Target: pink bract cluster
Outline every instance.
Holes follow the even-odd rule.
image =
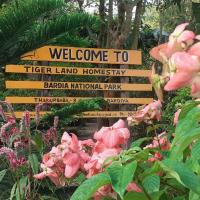
[[[75,134],[68,134],[66,131],[63,135],[61,139],[61,144],[54,147],[52,149],[49,153],[43,155],[41,167],[43,171],[40,173],[33,176],[37,179],[42,179],[48,176],[54,184],[59,187],[66,185],[66,178],[72,178],[77,175],[80,171],[86,174],[88,178],[94,175],[103,171],[105,165],[108,165],[112,162],[108,158],[118,155],[122,150],[122,146],[126,144],[130,136],[129,130],[125,126],[125,122],[122,120],[120,120],[110,127],[102,127],[99,131],[94,134],[94,139],[97,141],[90,140],[79,141]],[[106,187],[102,188],[96,193],[96,197],[103,195],[104,191],[110,190],[111,195],[112,193],[111,186]]]
[[[0,156],[3,155],[5,155],[7,159],[9,162],[9,164],[12,170],[16,170],[19,167],[25,164],[26,164],[26,162],[25,157],[21,156],[22,157],[17,157],[16,152],[9,148],[5,147],[1,147],[0,150]]]
[[[193,97],[199,97],[200,93],[200,78],[199,74],[200,68],[200,47],[199,36],[197,36],[191,31],[185,30],[189,23],[185,23],[176,27],[174,31],[169,38],[169,42],[156,47],[151,50],[150,55],[163,64],[163,69],[161,75],[156,74],[154,68],[151,79],[156,92],[158,97],[162,100],[162,86],[167,91],[175,90],[181,88],[185,86],[191,86],[191,92]]]
[[[14,118],[12,117],[8,117],[7,120],[7,122],[1,127],[0,132],[0,137],[2,142],[7,143],[9,142],[9,137],[10,139],[11,135],[15,134],[17,130],[15,126],[16,122]]]
[[[149,158],[148,161],[153,162],[155,162],[157,160],[162,160],[163,158],[163,157],[159,151],[166,151],[170,149],[171,144],[168,139],[167,137],[167,133],[165,132],[162,133],[158,135],[159,136],[153,138],[153,140],[151,144],[145,146],[144,149],[150,149],[152,148],[160,150],[156,152],[155,152],[153,156],[154,157]]]
[[[162,105],[160,101],[161,100],[159,100],[151,103],[144,107],[140,107],[132,117],[129,117],[127,118],[129,126],[130,125],[137,125],[143,122],[150,124],[155,120],[160,121],[161,117],[161,111]]]

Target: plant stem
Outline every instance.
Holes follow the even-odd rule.
[[[20,182],[18,174],[17,175],[17,186],[19,193],[20,200],[22,199],[20,186]]]
[[[140,186],[142,189],[144,193],[148,200],[152,200],[152,198],[151,197],[143,186],[142,183],[138,177],[138,181],[140,185]]]
[[[161,149],[161,147],[158,135],[156,131],[156,128],[154,124],[151,125],[153,125],[153,129],[156,136],[158,143],[160,151]]]
[[[30,199],[31,200],[31,195],[32,197],[31,192],[31,186],[32,172],[30,161],[27,163],[29,163],[28,166],[29,170],[28,179],[28,194],[30,195],[28,195]],[[31,139],[30,128],[26,128],[27,133],[28,137],[28,142],[29,140],[28,144],[29,146],[28,150],[28,154],[31,155],[32,151],[31,146]]]
[[[181,189],[177,188],[170,184],[165,181],[162,181],[162,183],[170,187],[176,191],[177,193],[178,191],[182,194],[185,194],[185,191]]]

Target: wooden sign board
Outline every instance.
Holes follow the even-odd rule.
[[[51,82],[45,81],[47,82],[39,81],[6,81],[6,88],[9,89],[54,89],[77,90],[104,90],[123,91],[152,91],[152,85],[150,84],[131,84],[111,83],[101,83],[81,82]]]
[[[5,71],[8,73],[27,73],[40,74],[59,75],[75,75],[94,76],[121,76],[140,77],[149,77],[152,71],[148,70],[144,70],[126,69],[121,69],[101,68],[88,68],[72,67],[68,67],[48,66],[42,66],[24,65],[6,65],[6,67]]]
[[[74,117],[81,118],[126,118],[133,115],[136,112],[132,111],[92,111],[88,112],[84,112],[81,114]],[[22,119],[23,113],[23,112],[18,111],[20,112],[15,112],[16,118],[20,119],[21,117]],[[31,118],[35,118],[35,112],[30,112],[30,116]],[[40,116],[44,116],[47,113],[51,113],[49,112],[40,112]],[[10,116],[8,115],[10,114],[6,113],[7,116]]]
[[[131,50],[106,49],[88,48],[71,47],[51,46],[45,46],[40,48],[24,54],[21,56],[21,60],[47,61],[69,62],[94,63],[115,64],[134,64],[139,65],[143,62],[142,61],[141,51]]]
[[[92,111],[94,112],[87,112],[81,113],[83,114],[79,117],[82,118],[126,118],[134,115],[135,112],[133,111],[98,111],[100,112],[96,111]]]
[[[23,97],[14,96],[10,97],[6,97],[5,100],[6,101],[13,104],[26,104],[24,103],[33,104],[45,103],[52,104],[70,104],[79,102],[81,100],[91,99],[93,97]],[[152,102],[154,100],[151,98],[104,98],[108,103],[113,104],[148,104]]]

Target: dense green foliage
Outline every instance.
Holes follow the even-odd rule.
[[[7,63],[15,62],[22,54],[46,44],[60,44],[79,45],[85,40],[82,39],[79,31],[80,31],[84,25],[91,26],[96,23],[96,18],[88,15],[84,13],[75,13],[71,14],[67,13],[67,4],[65,4],[63,0],[33,0],[27,1],[23,0],[19,0],[17,4],[13,1],[10,5],[5,7],[0,10],[0,28],[1,26],[0,41],[1,45],[0,50],[0,65]]]

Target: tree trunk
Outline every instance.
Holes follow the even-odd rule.
[[[200,0],[193,0],[192,3],[193,20],[196,34],[200,34]]]
[[[106,30],[106,43],[104,47],[109,48],[123,49],[126,41],[129,35],[131,30],[131,26],[133,10],[134,6],[136,6],[138,2],[143,0],[139,0],[129,1],[120,0],[114,1],[117,3],[118,13],[117,17],[113,21],[113,8],[114,2],[113,0],[109,0],[108,6],[107,11],[108,9],[108,15],[105,15],[105,0],[100,0],[99,11],[100,16],[102,25],[106,25],[101,29],[100,38],[104,36]],[[129,78],[110,77],[106,80],[111,83],[115,83],[120,82],[127,83],[129,82]],[[104,93],[104,97],[120,97],[119,92],[107,91],[105,92]],[[110,105],[108,110],[112,111],[119,110],[119,105]],[[115,120],[111,119],[109,119],[109,125],[113,124]],[[105,40],[103,39],[102,39],[98,41],[102,44]],[[112,65],[111,67],[119,68],[120,66],[119,65],[115,66]],[[127,92],[122,95],[123,96],[127,96]],[[123,68],[129,66],[122,66]],[[103,45],[99,45],[100,47]]]
[[[107,28],[106,19],[105,4],[105,0],[100,0],[99,9],[99,14],[101,22],[100,29],[100,31],[97,43],[97,47],[100,48],[104,48],[106,47],[107,39]],[[97,118],[97,126],[99,130],[102,126],[108,126],[109,124],[108,119],[101,118]],[[102,98],[106,96],[105,95],[103,91],[97,91],[97,96]],[[99,82],[103,82],[105,81],[103,77],[100,77],[99,80]],[[99,64],[98,63],[98,68],[103,68],[104,66],[105,65]]]
[[[132,33],[133,37],[133,41],[131,47],[131,49],[136,50],[138,48],[139,34],[139,29],[141,25],[141,16],[143,12],[142,13],[143,9],[143,1],[139,1],[137,5],[136,11],[135,15],[134,26]]]
[[[51,96],[50,91],[51,90],[46,89],[44,90],[39,91],[41,97],[47,97]],[[51,81],[51,75],[43,74],[41,74],[39,80],[42,81]],[[39,60],[38,65],[43,66],[49,66],[49,62],[47,61],[40,61]],[[42,110],[47,111],[51,110],[50,109],[50,105],[45,104],[42,106]]]

